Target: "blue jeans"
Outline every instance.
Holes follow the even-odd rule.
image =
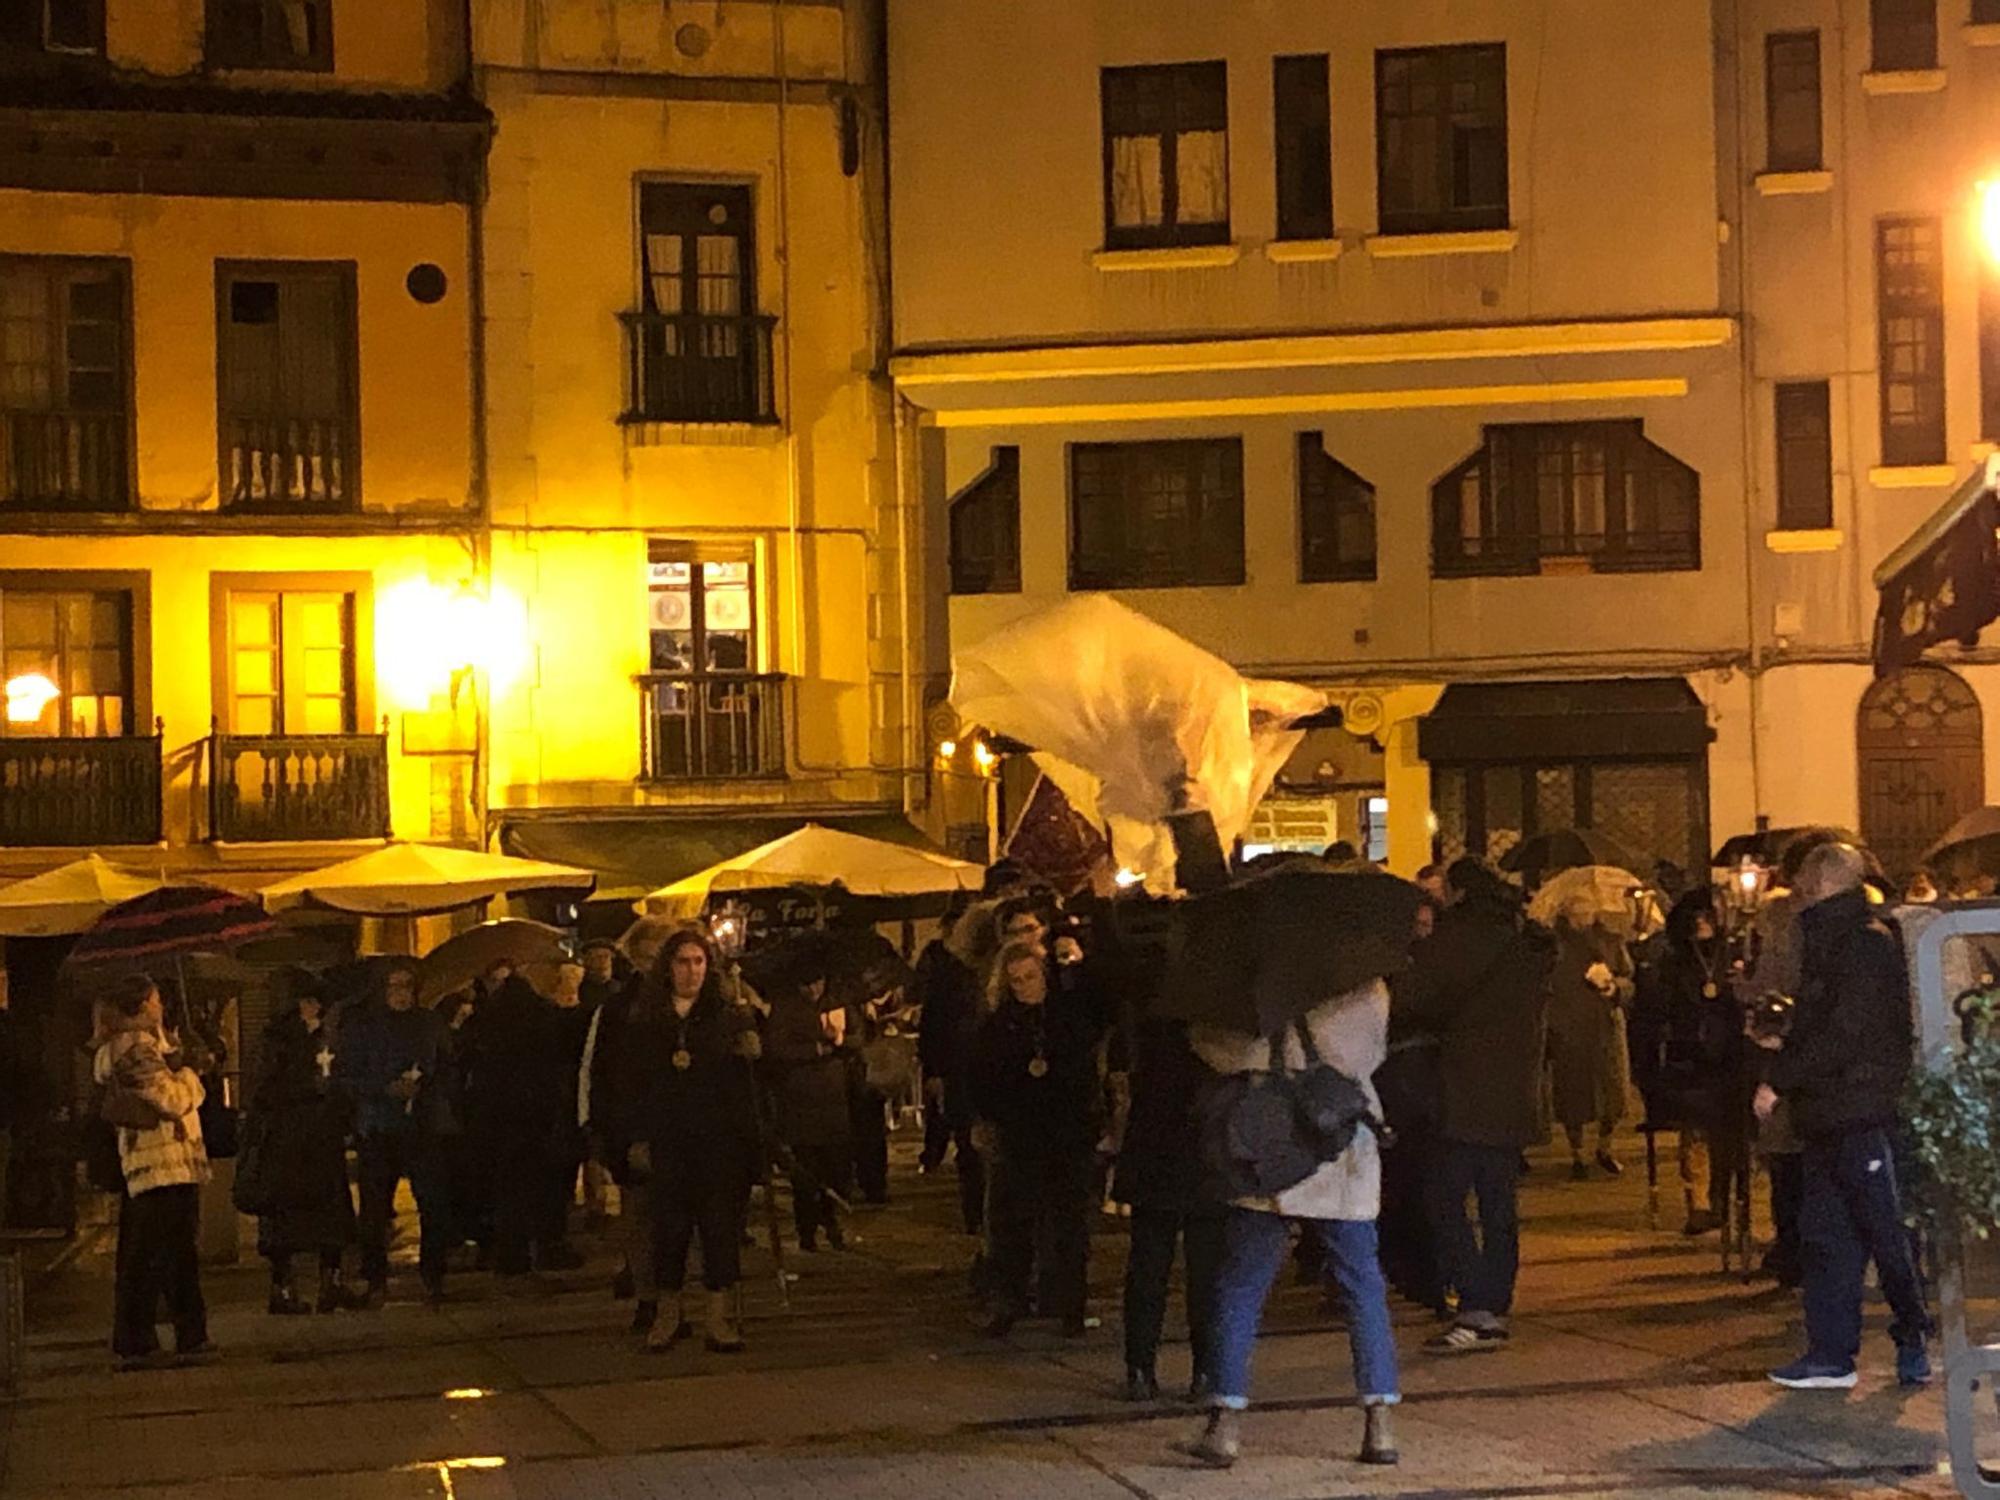
[[[1441,1143],[1435,1162],[1432,1211],[1442,1275],[1458,1292],[1460,1317],[1471,1323],[1505,1318],[1511,1308],[1519,1266],[1518,1153],[1510,1149],[1476,1145],[1447,1139]],[[1476,1199],[1479,1230],[1476,1242],[1466,1211],[1467,1197]]]
[[[1808,1338],[1808,1358],[1817,1363],[1852,1366],[1861,1343],[1863,1279],[1868,1260],[1875,1260],[1881,1287],[1894,1315],[1891,1332],[1899,1346],[1921,1341],[1928,1329],[1928,1313],[1902,1217],[1893,1150],[1887,1131],[1873,1128],[1807,1141],[1803,1154],[1804,1196],[1801,1218],[1804,1306]]]
[[[1289,1221],[1280,1215],[1232,1206],[1228,1215],[1222,1264],[1214,1296],[1211,1347],[1214,1351],[1215,1406],[1241,1411],[1248,1406],[1250,1364],[1265,1301],[1289,1251]],[[1301,1220],[1303,1231],[1318,1236],[1326,1252],[1327,1268],[1342,1293],[1348,1314],[1355,1383],[1363,1405],[1390,1405],[1400,1400],[1397,1362],[1384,1279],[1378,1259],[1376,1224],[1371,1221]]]

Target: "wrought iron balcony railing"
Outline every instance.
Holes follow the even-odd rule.
[[[776,779],[785,776],[784,674],[698,673],[690,674],[647,674],[640,677],[642,756],[645,779],[656,781],[703,779]]]
[[[386,838],[390,831],[387,734],[252,736],[217,733],[208,742],[209,837],[232,842]]]
[[[162,838],[162,740],[158,733],[148,736],[104,737],[0,737],[0,847],[152,844]]]
[[[338,511],[354,506],[358,473],[354,435],[348,422],[321,417],[225,417],[222,480],[226,507],[242,510],[275,509]]]
[[[1647,533],[1629,531],[1602,535],[1498,535],[1479,537],[1449,535],[1436,539],[1433,550],[1433,575],[1439,578],[1532,575],[1542,571],[1582,571],[1602,573],[1694,570],[1701,566],[1699,531]]]
[[[620,316],[625,328],[628,356],[627,409],[620,418],[624,423],[771,424],[778,422],[772,354],[776,316],[628,313]]]
[[[127,509],[132,502],[127,443],[127,419],[123,413],[82,413],[47,411],[0,410],[0,507],[22,510],[107,511]]]

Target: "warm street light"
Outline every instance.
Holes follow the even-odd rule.
[[[41,673],[28,673],[11,679],[5,684],[6,718],[10,723],[35,723],[41,718],[49,703],[60,696],[60,689],[49,677]]]
[[[1981,244],[1988,260],[2000,266],[2000,179],[1990,179],[1979,184],[1979,228]]]

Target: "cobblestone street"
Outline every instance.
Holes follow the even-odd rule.
[[[1523,1198],[1529,1233],[1516,1338],[1507,1350],[1471,1358],[1426,1358],[1416,1347],[1433,1325],[1419,1308],[1397,1309],[1408,1402],[1400,1417],[1401,1469],[1368,1471],[1349,1461],[1358,1436],[1344,1340],[1311,1288],[1289,1288],[1268,1318],[1242,1463],[1226,1475],[1191,1469],[1171,1448],[1196,1422],[1174,1406],[1137,1409],[1114,1400],[1122,1236],[1109,1219],[1092,1247],[1100,1327],[1078,1344],[1031,1323],[1002,1345],[972,1331],[949,1180],[917,1178],[901,1157],[893,1207],[857,1216],[849,1252],[792,1258],[792,1307],[781,1308],[765,1251],[751,1256],[747,1356],[723,1360],[692,1347],[649,1358],[622,1332],[629,1309],[608,1296],[609,1251],[591,1237],[592,1267],[525,1294],[500,1293],[486,1275],[458,1275],[443,1311],[425,1311],[407,1274],[381,1313],[278,1320],[264,1315],[262,1263],[212,1271],[207,1281],[222,1361],[206,1367],[112,1375],[103,1337],[110,1288],[104,1252],[86,1253],[31,1292],[28,1387],[1,1412],[5,1496],[57,1500],[136,1493],[171,1500],[621,1497],[1151,1497],[1451,1496],[1944,1493],[1941,1397],[1896,1390],[1879,1308],[1872,1308],[1861,1389],[1848,1395],[1788,1394],[1764,1382],[1764,1369],[1795,1351],[1793,1300],[1719,1274],[1715,1244],[1646,1229],[1644,1174],[1574,1186],[1541,1160]],[[1186,1383],[1186,1344],[1177,1341],[1164,1362],[1163,1384]]]

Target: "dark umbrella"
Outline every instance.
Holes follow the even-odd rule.
[[[1408,967],[1421,893],[1409,882],[1375,870],[1330,868],[1315,858],[1281,863],[1173,907],[1159,1014],[1168,1018],[1215,1025],[1246,1034],[1267,1035],[1331,997]]]
[[[759,993],[769,997],[787,988],[822,977],[827,980],[829,995],[866,1001],[907,983],[911,973],[893,944],[870,927],[807,932],[779,939],[745,954],[741,961],[742,975]]]
[[[483,922],[444,941],[421,960],[420,1003],[428,1004],[477,980],[498,963],[506,963],[516,972],[542,969],[565,962],[570,953],[562,930],[539,922],[512,918]]]
[[[1923,867],[1958,878],[1980,874],[2000,874],[2000,806],[1986,806],[1964,815],[1922,856]]]
[[[128,964],[139,967],[158,959],[225,951],[276,932],[278,924],[253,900],[207,884],[167,886],[115,906],[79,937],[67,960],[76,964]]]
[[[1734,868],[1746,863],[1768,867],[1778,866],[1791,846],[1802,838],[1825,835],[1839,841],[1858,845],[1861,841],[1850,831],[1829,825],[1801,825],[1775,829],[1767,828],[1733,836],[1724,842],[1713,855],[1712,866],[1719,868]]]
[[[1531,836],[1513,847],[1500,861],[1502,870],[1520,874],[1531,889],[1553,874],[1565,869],[1595,865],[1637,870],[1640,866],[1614,841],[1594,829],[1559,829]]]

